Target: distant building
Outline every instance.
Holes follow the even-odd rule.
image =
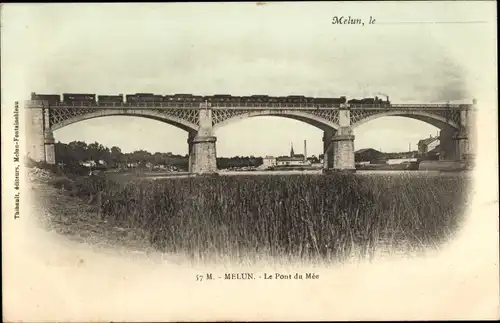
[[[80,165],[87,167],[88,167],[105,166],[107,165],[107,162],[103,160],[98,160],[97,164],[94,160],[88,160],[86,161],[80,162]]]
[[[293,157],[294,158],[305,160],[307,159],[305,157],[304,154],[294,154]]]
[[[400,158],[396,159],[388,159],[385,164],[392,165],[407,163],[417,162],[418,159],[416,158]]]
[[[291,145],[290,156],[281,156],[276,158],[275,161],[275,166],[307,166],[311,165],[311,161],[307,159],[306,153],[307,151],[306,141],[304,141],[304,150],[305,154],[296,154],[294,153],[293,144]]]
[[[367,162],[381,159],[384,157],[384,153],[381,152],[377,150],[370,148],[364,148],[366,149],[361,149],[355,152],[355,161],[359,163],[360,162]]]
[[[276,165],[279,166],[295,166],[306,165],[310,165],[310,163],[309,161],[305,162],[303,157],[293,157],[285,156],[281,156],[276,159]]]
[[[402,152],[395,154],[387,154],[389,159],[407,158],[416,158],[418,155],[418,151],[409,151],[407,152]]]
[[[81,162],[80,163],[81,165],[87,167],[94,167],[96,166],[96,162],[93,160],[89,160]]]
[[[419,141],[418,144],[418,151],[420,155],[424,155],[429,153],[431,152],[436,153],[439,151],[439,147],[440,141],[438,136],[434,137],[433,138],[431,134],[430,137]]]
[[[262,169],[263,168],[267,168],[276,166],[277,162],[276,163],[276,158],[272,156],[265,156],[263,159]]]
[[[307,157],[307,159],[311,164],[315,164],[320,163],[320,159],[317,157],[313,155],[311,157]]]

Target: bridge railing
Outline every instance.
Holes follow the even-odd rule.
[[[195,102],[191,103],[191,102],[184,103],[176,102],[100,102],[89,102],[91,103],[83,102],[74,102],[70,103],[60,102],[50,103],[50,107],[57,107],[66,108],[70,107],[81,108],[139,108],[168,108],[166,107],[175,108],[199,108],[199,103]]]
[[[211,103],[211,108],[249,108],[272,109],[308,109],[329,108],[331,109],[336,108],[340,108],[340,104],[324,104],[302,103],[270,103],[248,102],[225,102],[221,103]]]
[[[473,106],[470,104],[391,104],[392,109],[393,108],[457,108]]]
[[[270,103],[248,102],[215,102],[209,103],[211,108],[218,109],[246,109],[250,108],[261,109],[294,109],[309,110],[332,109],[341,109],[343,105],[345,108],[353,110],[360,109],[376,109],[380,110],[401,109],[459,109],[472,107],[472,104],[348,104],[344,105],[338,104],[293,103]],[[49,106],[52,108],[116,108],[120,109],[125,108],[177,108],[196,109],[200,108],[201,102],[79,102],[66,103],[64,102],[53,102],[30,100],[26,102],[26,107],[32,107]]]

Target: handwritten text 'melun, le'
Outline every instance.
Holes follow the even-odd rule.
[[[332,19],[332,24],[337,25],[360,25],[364,27],[365,23],[363,19],[350,16],[334,16]],[[376,20],[376,19],[371,16],[370,15],[368,24],[375,24]]]

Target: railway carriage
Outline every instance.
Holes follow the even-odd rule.
[[[287,103],[288,103],[296,104],[305,103],[306,100],[304,96],[291,95],[286,97]]]
[[[203,99],[213,105],[222,104],[233,103],[238,100],[235,100],[236,97],[230,96],[232,95],[222,94],[216,94],[212,96],[205,96]]]
[[[269,102],[270,98],[268,95],[251,95],[249,99],[250,102],[260,104],[264,104]]]
[[[229,102],[231,105],[236,106],[242,105],[241,104],[241,96],[233,96],[227,101],[225,102]]]
[[[326,98],[315,98],[314,101],[315,104],[322,104],[326,105],[328,104],[332,104],[332,99]]]
[[[227,94],[217,94],[215,95],[214,95],[210,98],[215,102],[226,102],[231,100],[232,98],[232,96]]]
[[[190,94],[177,94],[173,95],[166,95],[163,97],[163,101],[166,102],[174,103],[179,104],[184,104],[197,105],[202,102],[203,102],[203,96],[201,96]]]
[[[204,102],[204,97],[200,95],[195,95],[197,96],[193,96],[193,102],[195,102],[199,103]]]
[[[99,106],[100,105],[117,104],[121,104],[124,102],[123,95],[124,94],[121,94],[117,95],[101,95],[97,96]]]
[[[163,102],[174,102],[176,99],[174,95],[164,95],[163,98]]]
[[[346,97],[342,96],[343,97],[335,98],[314,98],[313,103],[318,104],[330,105],[333,104],[337,105],[338,104],[343,104],[347,102],[347,101]]]
[[[63,93],[63,102],[67,104],[79,105],[92,104],[96,104],[96,94],[79,94]]]
[[[135,99],[135,95],[126,95],[125,98],[126,103],[128,104],[132,103],[136,101]]]
[[[276,104],[280,102],[279,97],[269,97],[269,98],[268,102],[272,104]]]
[[[249,96],[243,96],[239,97],[239,98],[242,105],[247,105],[251,103],[251,97]]]
[[[277,97],[278,103],[283,104],[287,103],[287,97],[281,96],[279,97]]]
[[[177,102],[186,102],[193,101],[194,97],[193,94],[175,94],[172,96],[168,97],[169,100]]]
[[[308,104],[308,103],[312,103],[314,102],[314,98],[302,96],[294,95],[289,95],[291,96],[284,97],[280,97],[280,103],[289,105],[294,106],[304,106]]]
[[[37,94],[34,92],[32,92],[31,95],[31,100],[36,100],[47,101],[49,105],[55,105],[60,103],[61,101],[61,96],[56,94]]]
[[[313,104],[314,103],[314,99],[316,98],[312,97],[305,97],[305,103],[309,104]]]
[[[359,105],[363,103],[363,100],[359,99],[350,99],[347,103],[355,105]]]
[[[135,93],[137,94],[130,95],[126,95],[126,99],[127,103],[135,104],[154,103],[162,103],[164,100],[162,95],[156,95],[152,93]]]

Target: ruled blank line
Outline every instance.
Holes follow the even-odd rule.
[[[378,25],[385,24],[479,24],[490,23],[487,21],[452,21],[446,22],[448,21],[438,22],[440,21],[434,22],[424,22],[426,21],[418,22],[419,21],[413,22],[378,22],[378,21],[374,24],[380,24]]]

